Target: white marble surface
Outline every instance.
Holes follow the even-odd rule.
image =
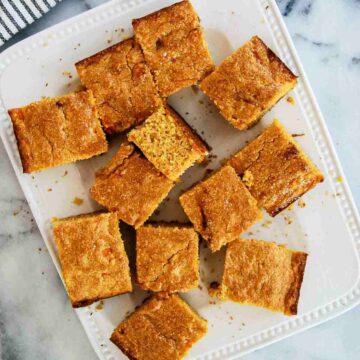
[[[0,143],[0,354],[1,360],[32,359],[97,359],[75,314],[70,307],[62,285],[37,229],[23,195],[18,185],[2,144]],[[360,162],[358,158],[360,154],[360,44],[359,40],[360,26],[360,0],[277,0],[322,109],[356,201],[360,203]],[[360,326],[360,306],[344,315],[329,322],[244,357],[245,360],[300,359],[342,359],[353,360],[360,358],[360,344],[358,337]],[[103,2],[99,0],[62,0],[64,1],[43,18],[19,34],[0,50],[20,40],[53,24]]]

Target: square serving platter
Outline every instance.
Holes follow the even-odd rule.
[[[224,251],[212,254],[201,245],[201,284],[199,288],[182,295],[209,323],[209,331],[206,337],[196,344],[187,356],[192,359],[231,359],[325,321],[351,308],[360,302],[359,260],[360,240],[360,223],[358,214],[321,113],[275,2],[271,0],[221,0],[193,0],[193,4],[201,19],[213,58],[217,64],[254,35],[259,35],[287,64],[299,78],[297,88],[290,94],[296,101],[292,105],[284,98],[252,130],[240,132],[224,121],[207,98],[194,87],[183,90],[170,97],[169,102],[207,142],[212,149],[211,161],[205,166],[195,166],[186,172],[180,182],[150,220],[187,221],[178,201],[179,194],[203,177],[207,171],[218,168],[223,160],[240,149],[249,141],[255,138],[274,118],[278,118],[292,134],[303,135],[295,138],[325,175],[326,180],[302,198],[302,203],[296,203],[273,219],[269,217],[242,237],[269,240],[288,245],[291,249],[309,252],[308,262],[301,293],[298,316],[288,317],[259,308],[211,299],[205,290],[209,283],[221,279]],[[60,269],[50,223],[52,217],[62,217],[91,212],[100,208],[90,199],[89,189],[94,179],[94,172],[106,163],[125,136],[118,136],[110,141],[111,149],[106,155],[33,174],[23,174],[12,126],[6,109],[22,106],[43,96],[55,96],[79,89],[80,84],[73,63],[132,35],[131,20],[157,10],[174,2],[167,0],[116,0],[96,8],[41,32],[17,44],[0,54],[0,133],[10,159],[56,268]],[[76,311],[93,346],[100,359],[123,359],[127,358],[108,340],[114,327],[146,297],[147,293],[136,288],[135,292],[106,300],[102,306],[96,304]],[[134,232],[130,227],[122,225],[121,229],[133,265]],[[84,199],[81,205],[73,204],[74,197]]]

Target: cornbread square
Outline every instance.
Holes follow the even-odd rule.
[[[48,168],[88,158],[108,151],[108,145],[98,117],[93,95],[91,91],[82,91],[59,97],[51,98],[45,98],[39,102],[35,102],[21,108],[10,109],[9,114],[12,121],[24,172],[28,173],[40,171]]]
[[[180,203],[189,219],[193,224],[196,231],[200,233],[207,242],[209,247],[212,252],[219,250],[222,246],[236,239],[258,221],[262,219],[262,212],[258,209],[256,201],[251,195],[234,170],[229,166],[225,166],[207,179],[199,183],[189,190],[180,196]]]
[[[151,163],[138,152],[132,144],[125,143],[120,146],[118,151],[107,165],[96,173],[95,181],[90,191],[92,198],[111,211],[116,213],[119,219],[136,228],[140,227],[151,215],[170,191],[174,184],[154,167]]]
[[[106,132],[110,134],[122,131],[132,126],[139,124],[155,111],[161,104],[161,100],[149,69],[145,62],[145,60],[139,45],[135,42],[134,38],[130,38],[108,48],[98,53],[79,62],[75,65],[81,81],[87,88],[93,91],[100,118]]]
[[[182,1],[148,15],[142,18],[133,20],[132,24],[135,32],[135,37],[141,46],[146,60],[153,74],[161,96],[166,97],[183,88],[193,85],[203,78],[215,68],[207,46],[199,20],[198,16],[189,1]]]
[[[139,126],[131,130],[128,134],[128,140],[134,142],[140,149],[149,161],[153,163],[155,167],[170,179],[176,181],[185,170],[192,166],[194,162],[199,162],[203,161],[207,154],[207,147],[178,114],[170,107],[166,106],[159,109]]]
[[[99,300],[132,291],[129,263],[124,247],[119,228],[117,216],[113,213],[96,213],[61,219],[53,219],[53,227],[54,237],[57,247],[65,285],[73,307],[79,307],[87,305]]]
[[[167,224],[151,224],[143,226],[136,231],[136,261],[137,281],[138,285],[144,289],[156,292],[184,292],[189,290],[198,286],[199,274],[199,239],[197,234],[191,226],[176,224]]]
[[[255,125],[257,121],[287,93],[296,85],[297,78],[286,66],[264,43],[259,37],[255,36],[253,38],[227,58],[222,63],[215,71],[202,81],[200,85],[201,90],[214,102],[219,109],[221,113],[232,125],[238,129],[243,130]]]
[[[136,360],[175,360],[182,359],[189,350],[198,340],[204,336],[207,331],[207,321],[202,318],[183,300],[176,294],[156,294],[148,298],[146,302],[121,323],[113,332],[110,339],[113,343],[119,347],[121,351],[131,359]]]
[[[274,243],[264,241],[239,239],[229,244],[226,251],[224,271],[221,284],[219,288],[211,291],[223,299],[227,299],[242,303],[255,305],[270,309],[270,310],[282,312],[287,315],[296,315],[302,282],[307,258],[307,254],[303,252],[292,251],[283,246],[279,246]]]
[[[252,195],[256,198],[260,207],[264,207],[271,216],[274,216],[304,194],[318,183],[323,181],[324,177],[304,153],[300,147],[277,119],[264,132],[229,160],[229,165],[231,165],[242,179]]]

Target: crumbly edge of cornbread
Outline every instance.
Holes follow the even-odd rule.
[[[128,140],[135,143],[149,161],[161,172],[166,176],[173,181],[177,181],[184,172],[196,162],[202,162],[208,153],[208,147],[196,133],[175,110],[168,106],[164,106],[151,115],[145,122],[132,130],[128,134]],[[172,142],[172,138],[166,138],[168,127],[171,126],[177,133],[181,133],[182,145],[189,148],[187,157],[182,156],[177,160],[175,165],[168,163],[167,159],[169,151],[165,153],[161,147],[156,148],[151,139],[146,139],[146,133],[152,130],[157,119],[159,119],[158,123],[164,124],[161,128],[162,133],[158,133],[157,136],[160,141],[167,141],[172,147],[176,147]],[[167,119],[172,118],[172,125],[167,125]],[[173,153],[177,153],[176,148]],[[147,128],[149,125],[150,129]]]

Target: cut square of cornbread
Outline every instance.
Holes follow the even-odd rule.
[[[63,96],[52,98],[45,98],[39,102],[35,102],[21,108],[10,109],[9,114],[12,121],[24,172],[28,173],[40,171],[48,168],[92,157],[107,151],[108,145],[98,117],[94,99],[91,91],[82,91]]]
[[[166,106],[159,109],[139,126],[131,130],[128,134],[128,140],[134,142],[140,149],[147,159],[153,163],[155,167],[170,179],[176,181],[184,171],[190,167],[196,162],[201,162],[207,154],[207,147],[178,114],[170,107]]]
[[[195,84],[213,70],[214,66],[200,24],[198,16],[189,1],[182,1],[148,15],[142,18],[133,20],[132,24],[135,32],[135,36],[142,48],[146,60],[153,74],[161,96],[166,97],[181,89]]]
[[[304,153],[300,147],[282,125],[279,121],[275,120],[263,133],[229,160],[229,165],[231,165],[242,179],[252,195],[256,198],[260,207],[264,207],[271,216],[274,216],[304,194],[318,183],[323,181],[324,177],[316,167]]]
[[[120,234],[117,216],[113,213],[95,213],[62,219],[53,219],[53,231],[66,288],[73,307],[79,307],[87,305],[99,300],[132,291],[129,263]]]
[[[257,222],[262,219],[262,212],[258,209],[256,201],[251,195],[234,170],[229,166],[225,166],[207,179],[199,183],[189,190],[180,196],[180,202],[186,214],[193,224],[196,231],[200,233],[207,242],[211,251],[217,251],[224,245],[236,239],[244,232]]]
[[[297,78],[286,66],[264,43],[259,37],[255,36],[254,37],[222,62],[218,68],[201,82],[200,87],[203,92],[214,102],[219,109],[222,115],[236,128],[243,130],[255,125],[258,120],[287,93],[296,85]]]
[[[192,226],[177,224],[150,224],[140,227],[136,232],[136,263],[137,281],[138,285],[144,289],[156,292],[184,292],[198,286],[199,274],[199,251],[198,246],[199,238]]]
[[[133,144],[125,143],[120,146],[118,151],[107,165],[96,173],[95,181],[90,191],[92,198],[111,211],[116,213],[119,219],[136,228],[140,226],[147,220],[170,191],[174,183],[161,173],[144,157],[135,148]]]
[[[167,295],[163,293],[153,295],[149,298],[117,327],[113,332],[110,339],[129,359],[138,360],[178,360],[183,358],[192,346],[206,334],[207,330],[207,321],[202,318],[183,300],[176,294]]]
[[[82,84],[93,91],[100,119],[106,132],[110,134],[122,131],[132,126],[139,124],[155,111],[161,104],[161,100],[149,69],[145,62],[145,60],[139,45],[135,42],[134,38],[130,38],[108,48],[75,64]]]
[[[253,240],[239,239],[229,244],[226,251],[224,271],[220,287],[214,289],[210,289],[210,292],[224,300],[228,299],[245,304],[250,304],[260,306],[275,311],[282,312],[287,315],[296,315],[302,282],[307,258],[307,254],[303,252],[292,251],[283,246],[279,246],[274,243],[257,240]]]

